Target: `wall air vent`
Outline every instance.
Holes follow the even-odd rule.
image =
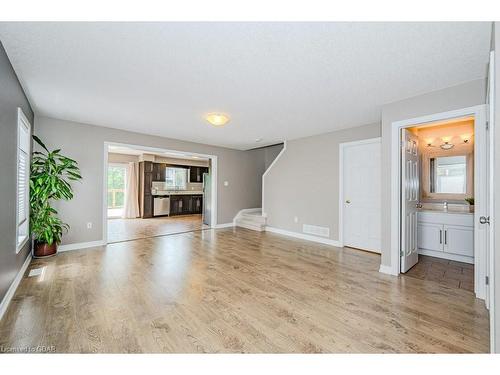
[[[316,226],[314,225],[303,224],[303,233],[319,236],[326,237],[330,237],[330,229],[327,227]]]

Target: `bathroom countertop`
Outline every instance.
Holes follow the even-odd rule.
[[[440,213],[453,214],[468,215],[472,215],[475,213],[467,211],[458,209],[449,209],[445,210],[444,208],[422,208],[417,211],[419,212]]]

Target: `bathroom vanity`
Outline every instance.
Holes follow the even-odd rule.
[[[473,224],[474,214],[463,211],[450,211],[442,209],[422,209],[417,213],[418,227],[418,250],[419,254],[448,259],[473,264],[474,262],[474,231]]]

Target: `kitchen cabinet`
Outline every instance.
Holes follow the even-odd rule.
[[[208,173],[208,167],[203,167],[191,166],[189,169],[189,182],[194,183],[199,183],[203,182],[203,175],[204,173]]]
[[[153,177],[153,181],[161,181],[161,182],[165,181],[166,168],[166,164],[164,163],[153,163],[153,171],[152,175]]]
[[[170,216],[176,215],[197,214],[202,214],[202,195],[170,195]]]
[[[179,215],[183,214],[183,208],[184,204],[183,201],[182,196],[171,195],[170,198],[170,216]]]
[[[203,198],[202,195],[195,195],[197,196],[193,196],[193,213],[197,214],[201,214],[202,212],[202,206],[203,208],[202,202]]]
[[[435,212],[424,211],[418,213],[418,246],[420,254],[470,263],[474,263],[474,240],[473,215],[465,213]]]
[[[148,161],[144,161],[139,163],[139,181],[140,179],[139,188],[139,205],[141,218],[149,218],[153,217],[153,198],[151,190],[152,183],[153,179],[153,175],[154,167],[153,163]]]

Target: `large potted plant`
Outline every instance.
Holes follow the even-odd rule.
[[[62,222],[57,216],[57,211],[50,205],[55,201],[63,199],[68,200],[73,199],[73,192],[69,181],[76,181],[81,179],[81,175],[76,161],[60,154],[60,149],[50,151],[38,137],[33,135],[33,140],[41,147],[43,151],[34,151],[32,159],[30,173],[30,230],[34,243],[33,255],[36,257],[45,257],[57,254],[57,246],[61,241],[62,234],[69,229],[69,225]]]

